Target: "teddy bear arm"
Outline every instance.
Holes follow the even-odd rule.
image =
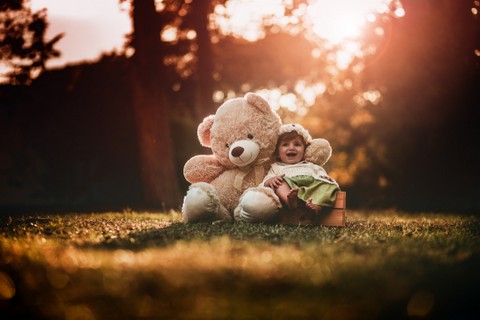
[[[217,177],[224,171],[225,171],[225,167],[219,163],[217,159],[212,155],[209,156],[205,155],[198,155],[193,157],[187,161],[184,167],[184,173],[185,179],[191,183],[201,182],[205,182],[209,183]]]

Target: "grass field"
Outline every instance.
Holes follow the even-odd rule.
[[[11,319],[291,319],[480,319],[480,219],[476,217],[438,214],[409,214],[390,211],[363,212],[349,211],[346,227],[309,227],[236,223],[182,225],[179,213],[110,213],[0,217],[0,319]]]

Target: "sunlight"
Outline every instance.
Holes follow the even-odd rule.
[[[281,109],[287,110],[300,116],[305,116],[307,113],[309,108],[315,104],[317,97],[326,92],[327,86],[322,82],[310,83],[304,80],[299,80],[294,86],[293,92],[289,91],[285,86],[281,86],[278,88],[264,88],[256,91],[256,93],[266,99],[275,111],[279,111]],[[224,97],[226,95],[218,93],[217,97]]]
[[[165,42],[173,42],[177,40],[178,38],[178,28],[174,27],[175,26],[168,25],[162,30],[161,35],[161,40]]]
[[[158,12],[163,11],[166,7],[166,5],[163,0],[155,0],[155,7]]]
[[[160,36],[161,41],[166,42],[175,43],[179,40],[194,40],[197,36],[197,35],[196,31],[191,29],[183,30],[180,29],[174,25],[170,25],[165,26],[163,30],[161,31]]]
[[[362,57],[362,52],[361,48],[360,43],[352,41],[344,41],[344,43],[338,50],[331,58],[335,64],[340,70],[344,70],[348,68],[356,56],[357,57]]]
[[[295,86],[295,92],[300,95],[303,100],[306,107],[310,107],[314,105],[316,100],[316,97],[323,94],[327,89],[325,83],[321,82],[310,84],[302,80],[297,82]]]
[[[4,300],[3,301],[11,299],[15,294],[15,287],[14,283],[10,277],[7,274],[0,271],[0,300]]]
[[[298,80],[293,87],[293,91],[291,91],[285,86],[269,88],[262,88],[254,91],[268,101],[274,111],[279,111],[280,109],[287,110],[300,116],[305,116],[307,113],[309,108],[315,105],[316,99],[327,91],[327,87],[325,83],[321,82],[311,82],[304,80]],[[243,93],[237,93],[233,91],[224,92],[220,90],[215,91],[212,96],[212,100],[216,103],[220,104],[229,99],[243,96],[247,92],[252,89],[246,85],[243,89]]]
[[[382,95],[380,91],[378,90],[369,90],[354,96],[353,100],[357,106],[361,107],[365,107],[365,106],[370,104],[374,105],[378,105],[381,101],[382,99]]]
[[[211,20],[219,27],[221,33],[225,35],[232,35],[236,37],[241,37],[249,41],[255,41],[265,37],[264,24],[265,19],[274,20],[276,25],[282,25],[280,21],[284,16],[285,8],[282,0],[263,0],[262,5],[258,6],[258,1],[250,0],[229,0],[223,5],[217,5],[214,9],[214,13]]]
[[[364,23],[362,12],[358,10],[358,6],[353,6],[346,0],[340,1],[317,1],[309,5],[307,13],[312,25],[312,29],[315,34],[334,43],[337,43],[348,37],[357,36],[360,28]]]
[[[223,4],[215,6],[214,12],[210,17],[213,29],[217,29],[220,34],[241,38],[252,42],[265,38],[269,27],[271,32],[285,32],[296,36],[300,31],[312,42],[318,45],[311,52],[312,57],[320,59],[330,50],[335,50],[327,54],[326,58],[329,64],[326,71],[333,75],[337,75],[350,67],[354,73],[360,73],[364,67],[361,62],[355,63],[355,59],[375,54],[375,48],[362,48],[362,33],[365,26],[376,22],[379,14],[389,14],[396,19],[405,16],[405,11],[399,0],[339,0],[335,1],[319,0],[310,0],[304,3],[294,5],[292,0],[263,0],[262,5],[258,7],[258,1],[248,0],[228,0]],[[373,30],[375,36],[385,37],[385,31],[382,27],[378,27]],[[216,35],[213,39],[218,42]]]
[[[9,66],[2,62],[0,62],[0,84],[7,83],[9,79],[9,77],[7,77],[8,72],[12,71],[11,70],[11,68]]]
[[[285,110],[294,113],[302,117],[306,115],[309,109],[315,105],[317,98],[323,95],[327,90],[327,85],[322,82],[311,82],[304,80],[298,80],[293,87],[293,91],[289,90],[286,86],[275,87],[271,88],[260,88],[254,92],[266,99],[275,111]],[[382,93],[378,90],[369,90],[359,93],[353,97],[353,101],[358,107],[362,108],[368,105],[377,105],[382,101],[383,97]],[[244,92],[239,93],[232,91],[224,92],[220,90],[215,91],[212,96],[212,100],[216,103],[220,104],[229,99],[243,96],[251,88],[245,88]],[[355,117],[351,119],[352,126],[355,127],[373,122],[373,117],[369,114],[365,112],[358,112]],[[353,80],[347,79],[340,83],[336,83],[335,90],[342,90],[342,88],[351,88]]]
[[[333,44],[337,44],[347,39],[356,38],[361,35],[362,27],[369,22],[374,22],[376,18],[374,13],[384,13],[391,12],[396,17],[403,17],[406,13],[398,0],[339,0],[335,1],[321,0],[310,0],[307,5],[299,5],[297,9],[291,11],[293,16],[286,16],[285,8],[292,8],[292,1],[284,0],[263,0],[262,5],[258,7],[258,1],[250,0],[229,0],[223,5],[217,5],[212,16],[212,22],[219,28],[221,33],[225,35],[230,35],[251,41],[255,41],[265,37],[265,25],[269,26],[274,25],[284,28],[302,22],[306,28],[310,30],[317,36]]]
[[[394,14],[397,18],[399,18],[404,17],[406,12],[405,11],[403,7],[399,7],[395,9]]]
[[[375,17],[374,12],[381,13],[389,12],[388,4],[394,1],[390,0],[339,0],[335,1],[315,0],[311,0],[307,12],[307,17],[306,21],[310,28],[317,36],[330,42],[330,43],[337,44],[349,38],[358,38],[361,34],[362,28],[366,23],[375,21]],[[404,16],[405,12],[401,5],[395,1],[395,11],[393,13],[396,17],[400,17]]]

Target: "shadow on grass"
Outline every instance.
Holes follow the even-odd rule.
[[[136,251],[154,248],[163,248],[174,244],[180,241],[193,242],[208,242],[217,238],[226,237],[233,241],[241,241],[264,242],[273,245],[279,246],[284,244],[297,245],[328,239],[338,238],[342,231],[341,228],[333,227],[321,227],[257,224],[251,224],[239,222],[233,223],[221,223],[217,224],[207,223],[186,224],[179,222],[175,222],[168,226],[156,229],[131,233],[128,236],[120,238],[108,238],[101,242],[95,243],[88,242],[81,244],[77,244],[78,247],[92,249],[104,249],[113,250],[122,249]]]

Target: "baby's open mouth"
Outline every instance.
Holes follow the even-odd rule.
[[[287,157],[294,157],[298,154],[295,152],[288,152],[286,153]]]

